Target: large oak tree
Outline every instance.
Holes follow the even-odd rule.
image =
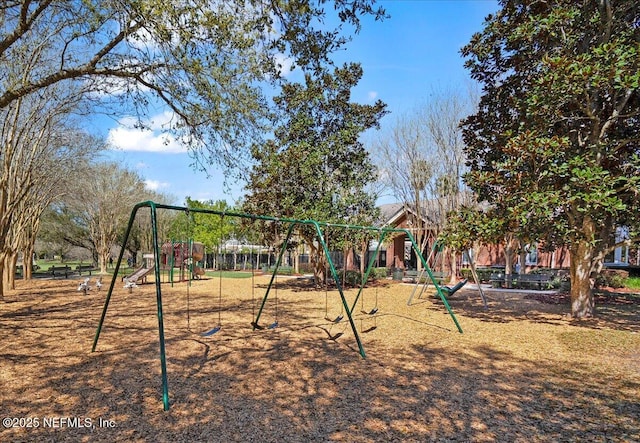
[[[478,112],[463,121],[464,133],[471,172],[467,176],[467,183],[485,200],[494,205],[495,213],[511,221],[501,226],[516,227],[527,235],[541,240],[547,248],[566,246],[570,250],[571,304],[572,315],[578,319],[595,314],[591,279],[601,268],[605,255],[618,245],[613,240],[616,227],[623,225],[631,228],[630,244],[637,232],[639,199],[640,155],[640,8],[636,1],[584,0],[502,0],[499,12],[487,18],[484,30],[476,34],[462,52],[473,78],[483,85],[483,93]]]
[[[167,129],[189,145],[199,165],[206,167],[209,162],[223,162],[230,166],[236,165],[240,155],[248,153],[248,145],[264,133],[269,106],[264,94],[265,86],[276,84],[289,63],[310,71],[319,70],[330,61],[331,54],[349,41],[347,25],[358,31],[362,15],[371,14],[378,18],[384,17],[384,10],[374,8],[372,0],[227,0],[223,1],[193,0],[160,1],[156,0],[61,1],[53,0],[21,0],[1,3],[0,13],[0,110],[20,98],[59,83],[79,83],[89,90],[96,106],[102,105],[106,111],[116,114],[128,108],[142,118],[160,105],[170,108],[175,118]]]

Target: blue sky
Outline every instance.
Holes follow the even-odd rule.
[[[468,42],[473,33],[481,30],[486,16],[497,11],[497,2],[493,0],[388,0],[379,2],[392,17],[381,22],[366,19],[360,32],[346,48],[334,58],[338,64],[351,61],[361,63],[364,70],[363,78],[352,96],[353,100],[362,103],[370,103],[379,98],[386,103],[390,112],[382,121],[382,129],[391,127],[399,116],[410,111],[428,98],[429,92],[434,88],[467,88],[470,81],[459,52],[460,48]],[[146,181],[148,187],[174,196],[177,204],[182,204],[187,196],[200,200],[225,200],[232,205],[242,195],[241,185],[225,190],[223,186],[223,172],[210,169],[211,179],[191,167],[192,161],[184,149],[171,141],[162,140],[158,132],[142,132],[127,128],[125,118],[120,126],[115,120],[105,126],[104,121],[95,123],[118,149],[110,152],[108,157],[138,172]],[[165,118],[159,114],[152,119],[159,127]]]

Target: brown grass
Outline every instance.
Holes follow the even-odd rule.
[[[325,319],[325,293],[315,291],[306,280],[279,279],[277,294],[279,328],[254,332],[250,326],[255,306],[264,293],[267,277],[257,277],[253,301],[251,279],[223,279],[221,305],[218,301],[218,278],[162,287],[169,387],[171,408],[165,413],[162,403],[155,286],[143,285],[129,293],[117,283],[96,352],[90,350],[107,291],[76,292],[77,280],[23,282],[0,303],[0,404],[3,418],[14,417],[39,427],[0,429],[0,442],[152,441],[157,442],[232,441],[290,442],[485,441],[640,441],[640,312],[637,304],[604,303],[593,320],[577,322],[566,318],[567,305],[516,293],[489,292],[489,310],[484,310],[477,291],[461,290],[449,300],[465,333],[460,334],[440,301],[427,296],[405,305],[413,286],[391,282],[364,291],[365,310],[373,309],[377,292],[379,312],[372,317],[362,314],[360,304],[354,313],[360,334],[368,358],[362,359],[348,323],[333,324]],[[328,315],[335,317],[340,311],[338,292],[330,290]],[[261,323],[266,325],[274,321],[275,303],[270,296]],[[207,339],[198,334],[217,324],[220,311],[222,330]],[[61,420],[68,417],[92,426],[82,428]],[[356,291],[349,291],[346,298],[352,301]],[[116,427],[101,426],[106,421]]]

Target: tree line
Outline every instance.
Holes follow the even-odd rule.
[[[149,109],[162,103],[176,116],[168,130],[189,147],[200,168],[216,161],[232,171],[238,165],[251,166],[244,209],[274,215],[368,224],[375,220],[376,181],[385,183],[410,211],[422,246],[430,240],[426,232],[437,232],[454,252],[486,243],[504,243],[508,262],[522,244],[540,240],[546,249],[565,247],[570,251],[572,316],[583,317],[594,315],[593,278],[602,268],[604,256],[617,246],[638,241],[640,72],[640,9],[634,1],[589,0],[573,1],[500,0],[498,12],[487,17],[484,26],[460,52],[471,77],[481,88],[477,104],[466,92],[432,96],[421,110],[398,120],[391,133],[377,137],[366,147],[361,134],[377,127],[387,111],[383,102],[363,106],[351,102],[350,93],[363,74],[357,63],[334,67],[330,55],[348,44],[350,32],[358,32],[362,17],[387,18],[384,10],[368,0],[314,1],[193,1],[164,4],[155,1],[65,2],[22,0],[1,5],[4,16],[0,29],[2,181],[0,191],[0,268],[5,270],[15,250],[27,250],[40,214],[63,195],[75,191],[68,179],[87,171],[101,143],[78,131],[74,119],[89,113],[131,111],[141,123]],[[302,71],[304,80],[296,84],[283,76],[285,58]],[[616,244],[611,235],[623,225],[629,236]],[[330,12],[335,14],[332,27],[325,20]]]

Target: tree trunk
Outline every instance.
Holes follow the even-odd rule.
[[[513,235],[510,234],[505,237],[505,247],[504,251],[505,259],[505,287],[510,288],[512,287],[512,277],[514,269],[515,256],[516,248],[515,243],[516,241]]]
[[[594,255],[594,248],[591,243],[585,240],[581,240],[575,245],[570,250],[571,306],[571,314],[573,318],[587,318],[593,316],[595,308],[594,299],[592,290],[593,286],[591,278],[592,259]]]
[[[5,270],[6,258],[7,257],[6,253],[0,253],[0,301],[4,301],[5,283],[5,276],[6,268]]]
[[[99,273],[102,274],[106,274],[107,272],[107,266],[109,262],[109,259],[110,251],[106,254],[102,251],[98,253],[99,260],[98,258],[98,266],[100,270]]]
[[[443,269],[444,273],[449,272],[449,280],[448,284],[452,285],[457,283],[457,276],[458,268],[457,270],[456,252],[453,248],[445,247],[442,252],[443,254],[443,264],[446,263],[446,268],[448,269]]]
[[[369,248],[369,241],[367,240],[363,240],[360,246],[361,246],[361,250],[360,251],[362,259],[360,261],[360,273],[363,277],[365,273],[369,264],[369,258],[367,253]]]
[[[18,253],[14,252],[8,256],[7,263],[7,287],[11,290],[15,290],[15,276],[17,269]],[[26,266],[26,261],[25,263],[23,259],[23,273]]]
[[[28,247],[25,248],[23,255],[23,280],[31,280],[33,276],[34,247],[33,242],[30,241]]]

